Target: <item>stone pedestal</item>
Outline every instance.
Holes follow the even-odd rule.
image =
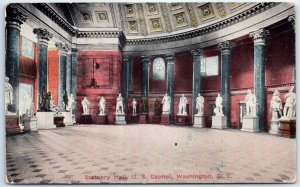
[[[76,119],[75,114],[72,114],[72,124],[76,124]]]
[[[130,119],[130,123],[139,123],[139,115],[133,115],[129,116]]]
[[[33,116],[31,117],[27,116],[23,116],[23,119],[24,131],[36,131],[38,130],[37,123],[37,117]]]
[[[160,124],[161,120],[161,116],[152,116],[152,123]]]
[[[149,122],[148,115],[149,114],[141,113],[139,117],[139,124],[147,124]]]
[[[187,115],[176,115],[175,120],[175,125],[178,125],[185,126],[189,125],[189,116]]]
[[[21,133],[22,131],[19,125],[19,119],[18,115],[7,115],[5,116],[6,118],[6,135],[17,134]]]
[[[223,129],[227,128],[227,116],[212,116],[212,124],[211,128],[219,129]]]
[[[124,114],[119,114],[115,115],[115,124],[117,125],[121,125],[126,124],[126,118],[125,120],[126,116],[125,118],[126,115]]]
[[[296,118],[290,119],[281,118],[279,121],[280,123],[278,135],[282,137],[293,138],[297,137],[296,136]]]
[[[73,116],[71,112],[62,112],[62,114],[64,117],[64,124],[67,126],[73,125],[73,117],[71,116]]]
[[[166,125],[170,125],[170,115],[168,114],[162,114],[160,124]]]
[[[106,115],[99,115],[95,117],[95,119],[94,123],[97,124],[108,124],[108,116]]]
[[[193,127],[196,127],[201,128],[205,127],[205,117],[202,115],[196,115],[198,114],[194,115],[194,122]]]
[[[278,135],[279,129],[279,124],[280,124],[278,120],[272,120],[271,123],[269,133],[271,134]]]
[[[36,113],[37,121],[37,125],[38,129],[51,129],[56,128],[56,125],[53,124],[54,112],[38,112]]]
[[[258,132],[260,131],[258,117],[245,117],[247,116],[244,117],[242,122],[243,122],[242,126],[241,131],[252,132]]]
[[[92,124],[92,118],[90,114],[86,115],[81,115],[79,121],[80,124]]]
[[[64,120],[65,117],[63,116],[54,116],[53,121],[57,128],[58,127],[65,127]]]

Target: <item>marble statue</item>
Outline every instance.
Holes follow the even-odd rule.
[[[272,97],[270,105],[270,109],[272,113],[272,121],[279,119],[282,115],[282,103],[279,92],[277,91],[279,90],[275,90]]]
[[[223,100],[221,96],[220,95],[219,93],[218,95],[215,102],[216,108],[214,110],[215,115],[218,116],[224,116],[223,112],[223,108],[222,104]]]
[[[9,82],[9,78],[7,76],[5,79],[5,112],[7,115],[8,109],[8,105],[13,104],[13,88]]]
[[[124,110],[123,99],[121,95],[121,93],[119,93],[119,96],[117,98],[116,110],[116,114],[124,114]]]
[[[283,97],[286,99],[285,102],[283,113],[284,118],[294,118],[296,115],[296,93],[294,91],[294,87],[291,87],[289,91],[289,93],[288,93]]]
[[[187,99],[184,95],[183,93],[182,95],[179,102],[178,109],[178,115],[187,115],[186,107],[187,105]]]
[[[69,103],[69,101],[68,96],[66,91],[64,91],[63,98],[63,102],[64,110],[67,111],[67,107]]]
[[[168,95],[167,92],[163,98],[162,103],[163,105],[162,110],[163,114],[170,114],[171,99]]]
[[[29,91],[27,91],[24,96],[23,98],[23,102],[24,104],[22,113],[28,115],[29,115],[30,112],[31,114],[31,107],[33,100],[31,95]]]
[[[246,116],[256,117],[257,116],[256,111],[256,98],[255,94],[252,93],[250,89],[248,89],[247,92],[247,94],[245,98],[246,104]]]
[[[84,97],[84,98],[81,103],[83,108],[83,115],[89,115],[89,107],[90,103],[87,98],[88,97]]]
[[[200,93],[198,93],[198,97],[196,99],[196,108],[198,111],[197,115],[203,115],[204,111],[204,100],[203,96],[200,95]]]
[[[132,105],[133,111],[133,115],[136,115],[137,113],[137,102],[135,98],[133,98]]]
[[[70,94],[68,97],[68,104],[66,106],[66,110],[72,112],[74,107],[75,102],[73,94]]]
[[[106,99],[102,96],[100,100],[99,101],[99,115],[105,115],[105,109],[106,103]]]

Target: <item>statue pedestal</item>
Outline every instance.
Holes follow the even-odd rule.
[[[170,125],[170,115],[168,114],[162,114],[160,124],[166,125]]]
[[[76,124],[76,119],[75,114],[72,114],[72,124]]]
[[[24,131],[36,131],[38,130],[37,123],[37,118],[34,116],[30,117],[26,115],[25,115],[21,118],[23,118]]]
[[[95,117],[95,122],[93,123],[98,124],[108,124],[108,116],[106,115],[99,115]]]
[[[122,125],[126,124],[126,118],[125,120],[126,117],[125,116],[127,115],[123,114],[116,114],[115,117],[115,124],[118,125]]]
[[[57,127],[65,127],[64,120],[65,117],[63,116],[54,116],[54,123],[56,126]]]
[[[175,120],[175,125],[178,125],[185,126],[189,125],[189,116],[187,115],[176,115]]]
[[[80,118],[79,123],[82,124],[92,124],[92,119],[90,114],[84,115],[84,114],[80,116]]]
[[[258,132],[260,131],[259,126],[258,117],[248,117],[246,116],[244,117],[242,122],[243,122],[242,126],[241,131],[252,132]]]
[[[137,114],[135,115],[131,115],[129,116],[130,120],[130,123],[139,123],[139,115]]]
[[[18,134],[22,132],[22,131],[19,125],[19,119],[18,115],[13,115],[14,114],[10,115],[7,115],[5,116],[6,120],[6,135]]]
[[[37,125],[38,129],[51,129],[56,128],[56,124],[55,126],[53,123],[54,112],[38,112],[36,113],[37,121]]]
[[[278,120],[272,120],[271,123],[269,133],[271,134],[278,135],[279,129],[279,124],[280,124]]]
[[[138,124],[139,123],[142,124],[146,124],[150,121],[148,119],[148,114],[146,113],[140,113],[139,120]]]
[[[194,122],[193,127],[203,128],[205,126],[205,122],[204,121],[205,117],[202,115],[195,114],[194,117]]]
[[[73,121],[72,114],[71,112],[62,112],[62,115],[65,117],[64,120],[65,125],[68,126],[73,125]]]
[[[161,116],[152,116],[152,123],[160,124],[161,120]]]
[[[219,129],[223,129],[227,128],[227,116],[212,116],[212,124],[211,128]]]
[[[279,121],[280,123],[278,135],[282,137],[293,138],[297,137],[296,136],[296,118],[288,119],[290,118],[283,118],[279,119]]]

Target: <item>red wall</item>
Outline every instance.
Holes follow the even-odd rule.
[[[56,49],[50,49],[52,50],[48,50],[48,91],[51,92],[54,102],[55,105],[58,105],[58,97],[59,73],[59,51]]]
[[[175,59],[174,78],[174,92],[177,93],[187,93],[187,92],[191,93],[192,91],[193,70],[193,59],[192,55],[190,51],[186,51],[188,52],[179,53],[175,55]]]
[[[78,60],[77,93],[76,92],[77,98],[76,102],[77,106],[77,118],[79,118],[83,112],[81,102],[84,97],[87,97],[90,102],[90,113],[92,116],[93,121],[99,113],[99,108],[98,104],[101,96],[104,96],[106,100],[106,108],[109,119],[109,123],[113,123],[115,112],[116,103],[116,99],[121,89],[121,66],[122,68],[121,59],[121,53],[118,51],[82,51],[78,50]],[[88,87],[90,83],[92,77],[93,63],[93,58],[96,58],[96,61],[99,65],[99,69],[95,70],[95,78],[100,88],[92,88]]]

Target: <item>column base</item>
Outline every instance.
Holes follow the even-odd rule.
[[[170,125],[170,115],[168,114],[162,114],[160,124],[166,125]]]
[[[92,119],[90,114],[86,114],[88,115],[81,115],[79,121],[80,124],[92,124]]]
[[[187,115],[176,115],[175,118],[175,125],[186,126],[190,125],[189,124],[189,116]]]
[[[161,116],[152,116],[152,122],[150,123],[153,123],[160,124],[161,120]]]
[[[65,117],[63,116],[54,116],[54,123],[56,126],[57,127],[65,127],[64,120]]]
[[[218,129],[226,129],[227,127],[227,116],[212,116],[212,124],[211,128]]]
[[[116,114],[115,117],[115,124],[118,125],[125,125],[126,123],[126,115],[124,114]]]
[[[95,119],[94,123],[97,124],[108,124],[108,116],[106,115],[99,115],[95,117]]]
[[[19,119],[18,115],[7,115],[5,116],[6,120],[6,135],[13,135],[22,133],[22,131],[19,125]]]
[[[279,126],[280,124],[278,120],[272,120],[271,123],[269,133],[271,134],[278,135],[279,130]]]
[[[73,114],[70,112],[62,112],[62,115],[65,117],[64,120],[65,125],[68,126],[73,125]]]
[[[198,114],[194,115],[194,122],[193,127],[196,127],[201,128],[205,127],[205,117],[202,115],[196,115]]]
[[[241,131],[250,132],[254,132],[252,133],[259,132],[260,132],[259,125],[258,117],[244,117],[243,120],[243,122],[242,126]]]
[[[278,135],[282,137],[292,138],[296,138],[296,119],[294,118],[290,119],[283,118],[279,119],[279,121],[280,123]]]
[[[144,113],[141,113],[139,117],[139,124],[147,124],[149,122],[148,118],[148,114]]]
[[[53,124],[54,112],[38,112],[36,113],[37,121],[37,128],[40,129],[51,129],[56,128],[56,125]]]

